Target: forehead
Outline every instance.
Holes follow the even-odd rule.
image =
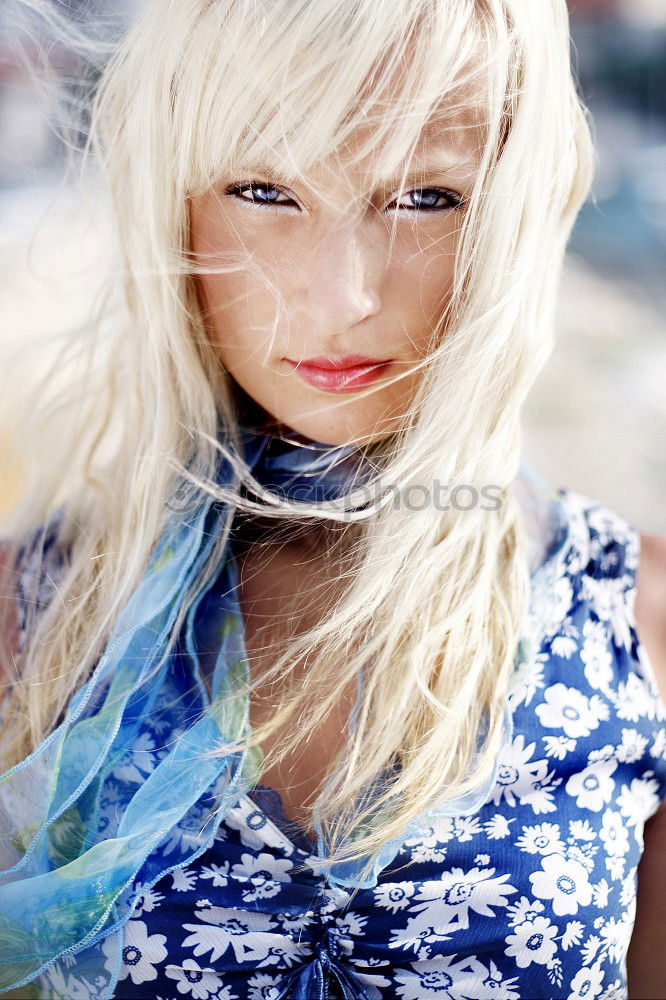
[[[459,111],[454,114],[445,114],[427,123],[422,130],[413,151],[405,160],[405,165],[410,169],[450,169],[475,174],[481,162],[486,138],[480,114],[477,110],[470,108]]]

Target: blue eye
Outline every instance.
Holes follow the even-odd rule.
[[[457,208],[461,205],[462,199],[459,195],[448,189],[432,187],[434,188],[418,188],[409,190],[403,197],[412,199],[412,205],[398,206],[411,211],[435,212]]]
[[[285,204],[294,203],[291,198],[281,202],[276,201],[276,197],[283,193],[276,186],[263,182],[254,181],[243,184],[237,184],[232,186],[226,190],[226,194],[238,197],[240,200],[250,202],[251,204],[271,206],[277,204]],[[251,197],[245,197],[243,193],[248,191],[251,192]]]

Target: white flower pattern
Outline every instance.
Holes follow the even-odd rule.
[[[504,954],[515,957],[517,967],[523,969],[534,963],[545,965],[551,962],[557,951],[557,941],[558,927],[542,916],[536,916],[530,920],[526,920],[517,926],[514,934],[510,934],[506,939],[507,947]]]
[[[592,889],[585,866],[578,860],[554,853],[542,859],[542,871],[533,873],[529,877],[534,895],[543,900],[552,900],[552,909],[555,915],[560,917],[569,914],[576,914],[580,906],[586,906],[592,901]]]

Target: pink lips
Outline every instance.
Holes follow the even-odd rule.
[[[323,358],[310,359],[296,363],[287,359],[299,376],[309,384],[323,391],[337,393],[354,392],[369,385],[386,372],[392,361],[381,361],[356,355],[350,355],[334,361]]]

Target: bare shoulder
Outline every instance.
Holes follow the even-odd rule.
[[[627,969],[630,997],[642,1000],[659,1000],[666,996],[666,952],[663,946],[663,929],[666,918],[666,808],[662,807],[647,823],[644,832],[644,848],[637,874],[637,892],[635,921],[627,958]]]
[[[637,633],[646,651],[655,673],[662,697],[666,702],[666,535],[640,534],[640,555],[636,583],[636,592],[635,615]]]

